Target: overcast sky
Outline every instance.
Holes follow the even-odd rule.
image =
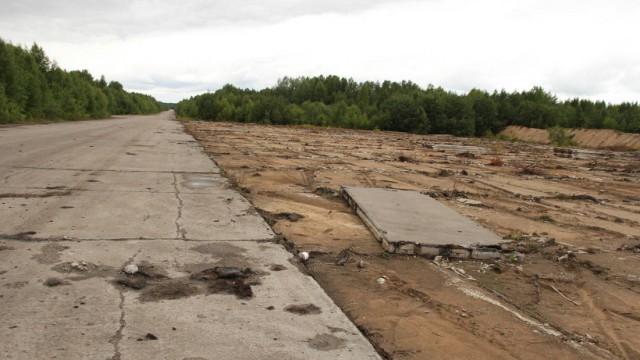
[[[538,85],[562,98],[575,97],[605,100],[609,102],[640,101],[640,1],[634,0],[343,0],[180,0],[0,0],[0,37],[15,44],[29,45],[35,41],[65,70],[87,69],[96,77],[103,75],[109,80],[121,81],[126,89],[150,94],[163,101],[175,101],[210,90],[215,91],[226,83],[258,89],[275,85],[277,78],[334,74],[358,80],[410,80],[424,87],[430,84],[461,92],[476,88],[492,91],[496,89],[525,90]]]

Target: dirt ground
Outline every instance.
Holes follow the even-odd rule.
[[[564,359],[609,358],[640,359],[640,155],[636,153],[607,152],[578,155],[556,154],[550,146],[477,139],[305,127],[284,127],[222,123],[188,122],[184,124],[231,180],[258,209],[293,252],[308,251],[311,255],[305,268],[371,341],[383,357],[391,359],[445,359],[460,358],[489,359]],[[429,195],[509,240],[502,260],[434,261],[428,258],[387,254],[340,195],[340,186],[352,185],[415,190]],[[457,146],[479,146],[487,150],[471,152]],[[482,202],[474,207],[462,202],[466,198]],[[349,255],[345,265],[336,265],[336,261]]]
[[[618,131],[610,130],[576,129],[567,129],[567,134],[580,146],[589,148],[615,150],[619,151],[630,150],[640,150],[640,134],[623,133]],[[544,129],[537,129],[518,126],[509,126],[499,134],[512,138],[525,140],[528,142],[533,142],[545,144],[550,144],[548,131]]]

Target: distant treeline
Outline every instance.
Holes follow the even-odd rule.
[[[282,78],[274,87],[258,91],[238,88],[228,85],[213,93],[206,93],[179,102],[175,108],[178,116],[209,120],[281,124],[305,124],[349,128],[389,130],[424,134],[429,133],[444,133],[462,136],[483,136],[497,133],[509,125],[518,125],[537,128],[563,127],[570,128],[605,128],[640,133],[640,106],[636,103],[609,105],[604,102],[577,99],[562,101],[539,87],[521,92],[471,90],[468,94],[459,94],[436,87],[430,86],[424,89],[409,81],[397,82],[360,82],[335,76]]]
[[[65,71],[47,57],[42,48],[35,44],[29,49],[14,45],[0,39],[0,123],[18,122],[41,119],[50,119],[73,120],[103,118],[113,114],[147,114],[161,111],[165,108],[151,96],[125,91],[120,83],[114,81],[107,83],[103,76],[97,81],[86,71]]]

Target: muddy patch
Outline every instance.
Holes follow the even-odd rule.
[[[115,280],[115,283],[132,289],[139,290],[144,289],[147,285],[147,280],[143,277],[138,276],[128,277],[123,276]]]
[[[48,244],[43,246],[42,246],[40,250],[41,252],[32,256],[32,259],[37,261],[40,264],[54,264],[59,262],[61,257],[62,251],[70,248],[64,245],[56,244]]]
[[[322,313],[322,309],[314,304],[294,304],[296,305],[291,305],[287,306],[284,310],[295,314],[302,315],[313,315]]]
[[[311,348],[322,351],[328,351],[340,349],[345,347],[345,340],[331,334],[319,334],[312,338],[307,339],[307,343]]]
[[[242,279],[231,280],[227,279],[217,279],[209,282],[208,288],[211,293],[219,293],[232,294],[236,295],[239,299],[247,299],[253,297],[253,292],[251,286]]]
[[[252,285],[259,285],[261,282],[259,277],[262,273],[252,271],[250,268],[244,268],[225,266],[221,266],[203,270],[195,274],[192,274],[190,278],[197,281],[205,282],[210,293],[219,293],[234,294],[241,299],[245,299],[253,297]]]
[[[250,268],[233,266],[221,266],[211,267],[211,264],[196,264],[202,270],[192,273],[187,277],[169,279],[161,269],[151,264],[141,263],[138,267],[139,271],[132,275],[122,273],[112,282],[117,286],[123,286],[130,289],[142,290],[139,300],[143,302],[177,299],[202,294],[235,294],[240,300],[254,297],[252,286],[261,285],[260,277],[267,273],[251,270]],[[195,263],[190,267],[196,267]]]
[[[277,264],[273,264],[269,267],[271,271],[282,271],[288,269],[283,265]]]
[[[143,302],[148,302],[164,300],[173,300],[192,296],[201,292],[200,288],[197,285],[186,279],[171,279],[156,283],[146,288],[140,295],[139,300]]]
[[[72,262],[65,262],[55,265],[52,270],[66,275],[65,279],[73,281],[78,281],[85,280],[97,277],[115,277],[118,272],[115,268],[83,261],[76,261]]]
[[[144,261],[137,265],[138,269],[136,274],[143,277],[151,279],[165,279],[169,278],[169,277],[166,271],[163,267],[156,265]]]

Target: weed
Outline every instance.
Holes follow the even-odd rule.
[[[549,222],[553,222],[555,221],[550,215],[546,214],[541,214],[543,215],[538,216],[538,219],[542,221]]]
[[[569,135],[564,128],[557,126],[552,127],[547,129],[549,136],[549,140],[552,144],[557,146],[564,147],[576,146],[577,144],[573,139],[573,135]]]
[[[501,158],[496,156],[489,162],[489,165],[494,166],[499,166],[497,167],[503,166],[504,163],[502,159]]]

